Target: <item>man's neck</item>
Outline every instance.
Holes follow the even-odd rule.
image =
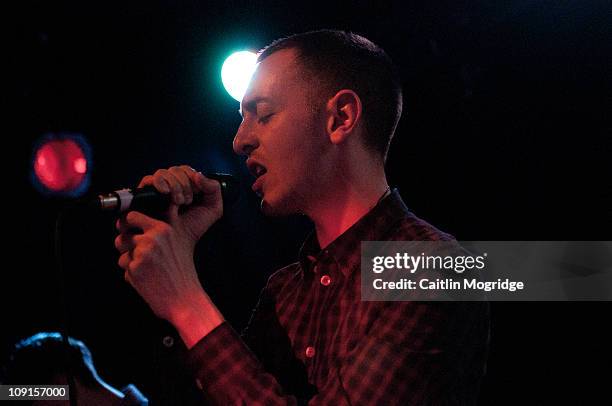
[[[320,201],[316,208],[308,214],[311,219],[314,223],[318,241],[321,248],[325,247],[331,243],[372,209],[385,195],[388,192],[389,188],[383,173],[382,177],[379,177],[378,181],[363,184],[347,182],[342,183],[344,188],[337,191],[337,193],[329,194],[328,198]]]

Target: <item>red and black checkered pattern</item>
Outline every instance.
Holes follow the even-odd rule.
[[[301,249],[299,262],[285,267],[271,276],[245,332],[240,336],[225,322],[190,350],[189,361],[199,386],[213,404],[267,405],[286,404],[335,405],[464,405],[475,403],[486,360],[489,325],[488,304],[483,302],[361,302],[360,267],[361,241],[402,240],[453,240],[450,236],[419,219],[408,210],[396,190],[324,250],[319,249],[314,233],[308,238]]]

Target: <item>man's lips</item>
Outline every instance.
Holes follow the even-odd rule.
[[[252,190],[258,194],[261,195],[262,184],[263,180],[262,180],[267,171],[266,167],[256,160],[252,158],[248,158],[246,162],[247,167],[252,175],[256,178],[255,182],[252,186]]]
[[[252,158],[248,158],[246,162],[247,167],[252,175],[256,177],[257,178],[261,176],[267,171],[266,167],[254,159]]]
[[[262,174],[256,179],[252,186],[252,190],[259,195],[261,195],[261,191],[262,187],[263,179],[265,175]]]

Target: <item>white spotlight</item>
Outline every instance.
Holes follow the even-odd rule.
[[[232,97],[238,101],[241,101],[254,71],[256,66],[256,61],[257,57],[255,53],[248,51],[240,51],[232,54],[225,60],[222,66],[221,73],[222,82],[226,90]]]

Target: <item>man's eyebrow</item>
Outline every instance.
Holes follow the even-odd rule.
[[[273,101],[271,98],[263,96],[259,96],[261,97],[256,97],[244,103],[241,103],[241,105],[238,111],[241,116],[243,115],[243,109],[246,111],[254,113],[255,111],[256,113],[256,108],[257,104],[262,103],[272,103]]]

